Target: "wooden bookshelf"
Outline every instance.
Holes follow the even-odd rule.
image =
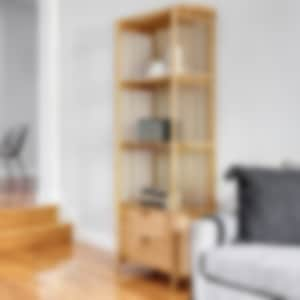
[[[188,234],[192,220],[211,213],[215,210],[215,85],[215,12],[212,8],[194,5],[177,5],[163,10],[120,19],[116,24],[115,47],[115,184],[116,215],[118,222],[118,254],[120,265],[127,264],[139,265],[170,274],[174,284],[180,279],[189,277],[188,250]],[[144,117],[169,119],[171,129],[169,140],[150,142],[139,139],[136,132],[138,121]],[[146,187],[156,187],[166,192],[165,208],[161,209],[142,205],[140,201],[142,190]],[[165,59],[167,72],[161,75],[148,77],[146,70],[153,59]],[[178,71],[178,59],[176,52],[179,46],[183,54],[184,68]]]

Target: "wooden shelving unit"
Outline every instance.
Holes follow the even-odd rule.
[[[171,275],[173,282],[189,276],[188,249],[188,235],[189,225],[193,219],[213,212],[215,208],[215,11],[211,8],[200,6],[178,5],[159,11],[122,19],[117,22],[116,28],[115,83],[115,195],[117,212],[119,245],[118,250],[120,263],[131,263],[162,271]],[[136,129],[138,121],[144,117],[167,118],[171,125],[171,138],[166,142],[145,142],[138,139]],[[145,207],[138,202],[142,189],[151,185],[167,192],[166,209],[160,209],[152,207]],[[147,77],[145,71],[153,58],[166,58],[167,74],[155,77]],[[178,70],[178,59],[176,51],[180,45],[184,59],[184,69]]]

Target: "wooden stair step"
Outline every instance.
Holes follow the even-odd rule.
[[[54,224],[50,225],[36,226],[29,227],[22,229],[15,229],[7,230],[0,232],[0,251],[1,253],[5,252],[25,250],[31,250],[61,245],[62,244],[70,244],[72,240],[72,228],[71,224]]]
[[[0,209],[0,235],[1,232],[13,229],[25,229],[26,227],[41,226],[57,224],[58,220],[58,208],[53,205],[48,205],[46,206],[38,206],[15,208],[6,208]]]

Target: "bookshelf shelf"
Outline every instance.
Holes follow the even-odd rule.
[[[160,151],[170,151],[171,149],[171,143],[161,142],[162,143],[156,142],[151,142],[129,141],[124,141],[121,143],[121,147],[126,150],[139,150]],[[173,142],[173,144],[179,151],[184,152],[196,152],[203,153],[211,151],[212,147],[211,143],[199,142],[184,142],[176,143],[178,142]]]
[[[159,77],[149,78],[138,79],[126,80],[121,80],[121,87],[128,89],[150,89],[170,85],[173,80],[177,82],[179,85],[192,86],[203,86],[209,83],[211,77],[208,75],[199,74],[201,75],[189,74],[174,75],[176,76],[168,75]]]
[[[124,141],[126,142],[122,142],[122,148],[128,150],[148,150],[153,151],[151,150],[158,151],[168,151],[170,147],[170,144],[168,143],[149,142],[132,141]]]

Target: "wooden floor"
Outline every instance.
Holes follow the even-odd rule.
[[[123,272],[121,276],[117,274],[113,258],[108,254],[82,244],[78,244],[72,247],[64,246],[50,250],[35,250],[36,252],[12,254],[6,256],[0,257],[0,299],[3,300],[170,300],[188,300],[188,295],[187,288],[182,288],[178,291],[171,290],[167,280],[157,275],[149,275],[145,278],[133,275],[131,272]]]

